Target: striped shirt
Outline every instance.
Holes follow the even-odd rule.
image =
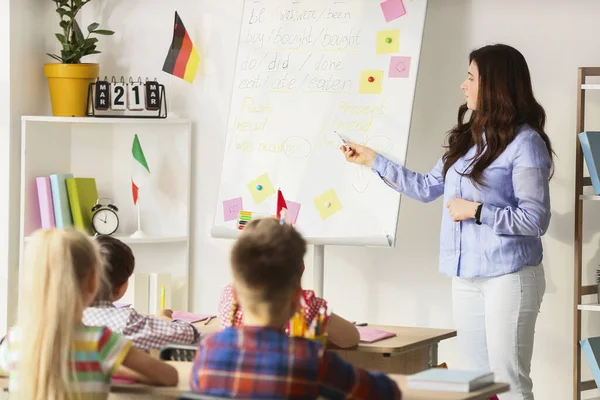
[[[75,360],[74,373],[82,400],[106,399],[110,390],[111,377],[119,368],[131,348],[131,342],[120,335],[105,327],[88,327],[81,325],[75,327],[73,355]],[[19,327],[13,327],[9,331],[5,341],[0,346],[0,369],[10,374],[9,389],[12,393],[18,391],[19,378],[15,373],[21,350],[21,333]]]

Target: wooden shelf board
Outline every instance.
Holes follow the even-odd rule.
[[[120,235],[114,235],[114,237],[123,242],[127,244],[160,244],[173,243],[188,242],[188,236],[150,236],[143,238],[131,238],[130,236]],[[27,242],[30,240],[30,237],[25,237],[24,241]]]
[[[582,304],[578,305],[577,309],[584,311],[600,311],[600,304],[596,303],[590,303],[586,304]]]
[[[154,118],[107,118],[85,117],[65,117],[43,116],[22,116],[22,122],[58,123],[87,124],[168,124],[189,124],[191,120],[173,117],[164,119]]]

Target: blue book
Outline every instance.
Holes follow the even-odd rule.
[[[490,371],[482,371],[454,370],[442,368],[433,368],[411,375],[406,378],[407,388],[413,390],[425,390],[455,392],[471,392],[494,383],[494,373]]]
[[[72,178],[73,174],[53,174],[49,176],[50,180],[52,196],[54,207],[55,224],[57,228],[67,228],[73,226],[73,222],[68,195],[66,183],[66,178]]]
[[[600,196],[600,181],[598,173],[600,169],[600,132],[582,132],[578,134],[580,143],[584,157],[590,176],[595,194]]]
[[[592,337],[580,341],[580,345],[583,352],[587,361],[597,386],[600,387],[600,369],[599,365],[600,355],[600,337]]]

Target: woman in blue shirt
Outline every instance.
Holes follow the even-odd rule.
[[[551,144],[544,130],[546,112],[534,97],[527,63],[521,53],[509,46],[498,44],[483,47],[471,52],[467,78],[461,86],[467,102],[459,108],[457,125],[450,131],[445,154],[428,174],[415,173],[358,144],[349,143],[349,148],[340,147],[348,161],[370,167],[386,184],[404,195],[423,202],[429,202],[443,195],[445,207],[443,214],[440,238],[440,272],[452,277],[453,310],[461,355],[470,369],[492,369],[498,380],[510,382],[510,393],[501,399],[534,400],[530,372],[535,324],[545,290],[541,237],[547,230],[550,219],[549,181],[553,165]]]

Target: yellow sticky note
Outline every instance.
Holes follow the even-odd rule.
[[[384,70],[366,70],[361,72],[359,88],[359,94],[381,94],[382,90],[383,82]]]
[[[331,189],[318,196],[314,201],[315,207],[316,207],[322,219],[324,220],[328,218],[342,209],[342,205],[337,195],[333,189]]]
[[[266,173],[253,180],[252,182],[248,183],[247,187],[251,194],[255,202],[255,203],[259,204],[275,193],[275,191],[268,175]]]
[[[386,30],[377,32],[376,39],[376,54],[386,54],[397,53],[399,52],[400,36],[399,30]]]

